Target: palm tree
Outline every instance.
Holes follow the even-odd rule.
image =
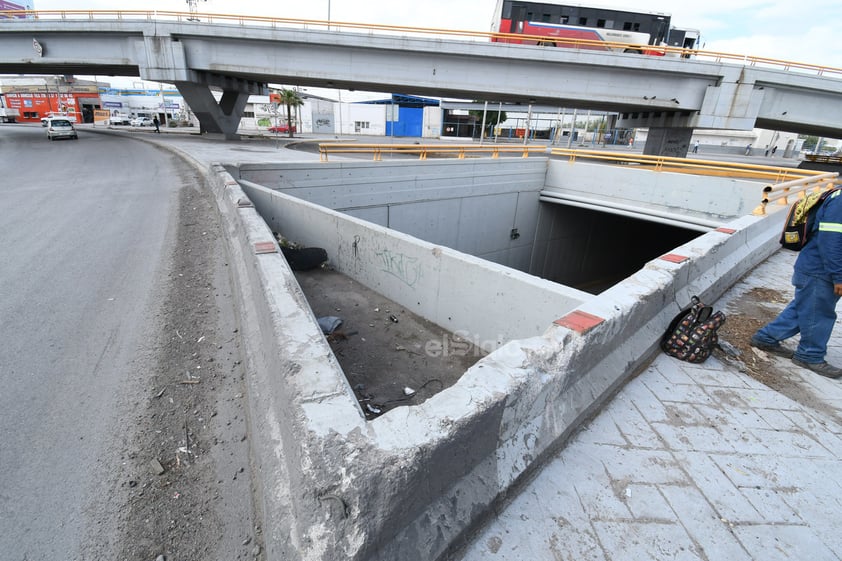
[[[286,112],[289,138],[293,137],[292,110],[293,106],[296,109],[304,104],[303,100],[299,95],[298,91],[290,89],[282,89],[280,93],[281,101],[286,107]]]

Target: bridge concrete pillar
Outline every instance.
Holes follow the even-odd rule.
[[[218,102],[208,85],[192,82],[176,82],[175,85],[199,121],[203,132],[222,133],[226,139],[231,140],[239,139],[238,129],[250,92],[237,89],[222,89],[222,95]]]
[[[693,128],[677,127],[649,127],[647,138],[643,151],[644,155],[657,155],[682,158],[686,157],[689,151]]]

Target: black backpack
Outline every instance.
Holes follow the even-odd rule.
[[[815,191],[795,202],[790,209],[779,240],[782,247],[794,251],[800,251],[809,240],[812,229],[814,215],[824,201],[841,189],[835,188],[819,193]]]
[[[660,344],[661,348],[665,353],[678,359],[693,363],[702,363],[707,359],[719,343],[717,330],[724,324],[726,318],[722,311],[713,312],[712,306],[705,306],[696,295],[691,298],[691,305],[681,310],[673,319],[662,337]]]

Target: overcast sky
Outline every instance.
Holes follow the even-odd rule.
[[[598,0],[596,5],[612,8],[670,13],[673,26],[700,29],[705,49],[733,53],[760,56],[842,68],[842,39],[836,38],[842,26],[842,0],[685,0],[681,1],[653,0],[620,1]],[[483,31],[489,31],[496,2],[492,0],[428,0],[412,2],[391,0],[198,0],[197,9],[202,12],[326,20],[339,21]],[[36,10],[114,9],[188,11],[186,0],[143,0],[134,4],[121,0],[32,0]],[[585,3],[573,0],[569,3]]]

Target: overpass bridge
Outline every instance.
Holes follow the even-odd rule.
[[[0,73],[51,73],[138,76],[144,79],[175,84],[204,127],[233,139],[249,94],[265,93],[268,82],[382,92],[406,91],[426,95],[601,110],[620,113],[619,127],[650,127],[645,153],[684,156],[693,128],[747,130],[755,127],[831,137],[842,137],[842,69],[699,51],[689,52],[665,47],[665,57],[582,49],[533,46],[489,42],[493,34],[302,20],[150,11],[31,12],[32,19],[0,20]],[[217,103],[210,88],[220,88],[224,94]]]

